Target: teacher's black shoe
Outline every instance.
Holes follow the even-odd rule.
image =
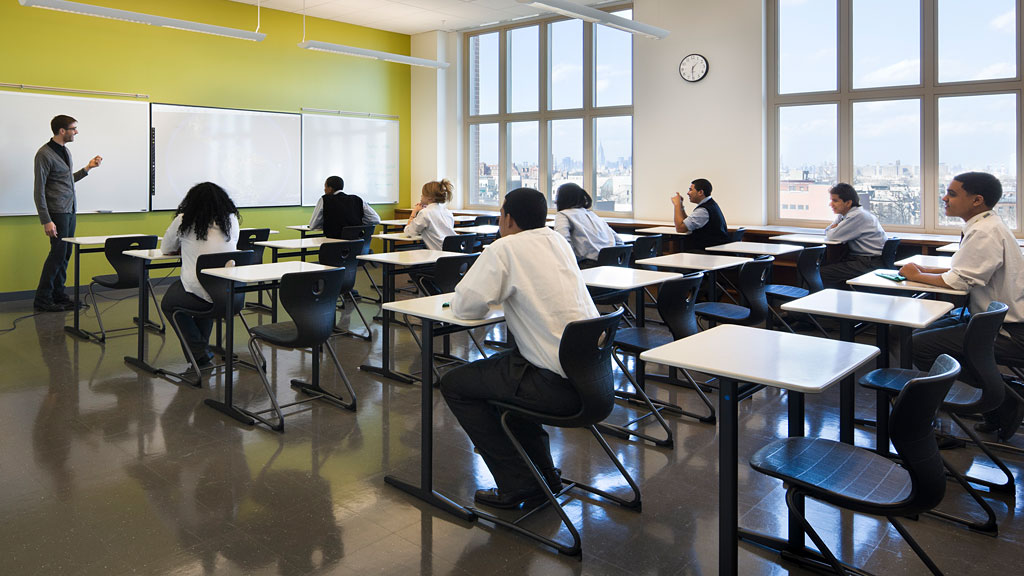
[[[66,310],[64,306],[51,301],[34,301],[33,307],[36,311],[45,312],[62,312]]]

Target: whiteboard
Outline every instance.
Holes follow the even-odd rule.
[[[324,181],[331,175],[341,176],[345,182],[344,192],[357,195],[369,203],[398,203],[399,194],[399,121],[395,120],[328,115],[302,114],[303,163],[302,176],[302,204],[306,206],[314,205],[323,194]]]
[[[76,184],[78,212],[147,212],[149,205],[149,106],[147,102],[63,96],[6,91],[0,91],[0,215],[37,214],[32,196],[34,179],[33,161],[36,151],[51,138],[50,120],[61,113],[78,119],[79,134],[68,145],[76,171],[97,155],[104,157],[102,165]]]
[[[200,182],[211,181],[224,188],[238,207],[256,207],[298,205],[301,200],[301,122],[298,114],[152,104],[152,124],[154,131],[154,186],[152,200],[152,210],[175,209],[191,187]]]

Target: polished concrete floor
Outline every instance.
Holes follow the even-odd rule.
[[[0,574],[16,576],[99,574],[388,574],[717,574],[717,447],[715,426],[670,416],[677,440],[674,450],[612,438],[608,440],[643,489],[642,514],[584,495],[573,495],[566,506],[584,538],[582,563],[490,524],[461,522],[383,483],[385,473],[418,481],[420,436],[420,387],[381,380],[356,368],[364,362],[380,362],[380,325],[375,323],[372,343],[340,335],[333,340],[360,399],[356,414],[321,403],[288,419],[284,435],[241,425],[204,406],[203,399],[222,396],[222,376],[207,377],[202,389],[180,386],[126,366],[122,357],[134,354],[136,335],[131,330],[100,344],[78,340],[61,330],[72,314],[46,313],[20,319],[13,330],[0,334]],[[989,497],[1001,523],[996,539],[929,517],[906,524],[946,574],[1014,574],[1024,565],[1024,490],[1019,482],[1015,497]],[[765,389],[740,407],[740,510],[742,526],[781,534],[785,524],[784,491],[779,482],[752,472],[745,461],[757,448],[786,433],[786,393]],[[895,530],[877,518],[854,515],[809,501],[809,518],[840,558],[885,576],[927,572]],[[488,472],[435,390],[435,487],[457,501],[470,504],[474,489],[492,484]],[[625,487],[586,431],[552,431],[554,456],[566,476],[586,479],[614,492]],[[272,381],[281,402],[296,398],[288,379],[310,371],[310,354],[281,350],[268,353]],[[834,438],[839,434],[836,389],[807,400],[808,434]],[[743,575],[806,573],[766,551],[745,544],[739,550]],[[185,368],[180,348],[170,331],[149,336],[150,360],[158,366]],[[137,305],[132,293],[121,292],[99,302],[107,327],[128,325]],[[238,373],[237,402],[261,408],[269,404],[256,373],[243,367]],[[412,370],[419,354],[406,330],[395,330],[397,367]],[[28,301],[0,304],[0,329],[32,312]],[[978,512],[952,482],[942,508],[966,514]],[[661,389],[658,395],[698,409],[693,391]],[[977,451],[966,449],[944,453],[962,467],[970,465]],[[535,526],[554,531],[554,515],[549,511],[537,517]],[[872,398],[859,394],[858,414],[872,416]],[[1007,455],[1016,476],[1023,476],[1024,457]],[[325,369],[325,386],[339,384],[333,366]],[[859,429],[857,442],[872,445],[872,430]],[[977,458],[974,472],[991,475],[992,468]],[[246,314],[251,323],[269,322],[269,315]],[[87,310],[82,324],[95,327],[95,313]],[[466,351],[466,338],[455,338],[456,351]],[[625,418],[629,409],[619,406],[612,418]],[[350,323],[350,311],[342,313],[341,325]]]

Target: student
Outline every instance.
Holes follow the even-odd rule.
[[[323,229],[328,237],[340,237],[341,229],[348,226],[379,224],[381,218],[370,205],[357,196],[343,193],[344,181],[340,176],[329,176],[325,182],[324,187],[324,194],[318,201],[309,223],[309,229],[314,230]]]
[[[476,491],[474,501],[498,508],[513,508],[544,495],[526,466],[502,430],[499,414],[487,401],[498,400],[554,414],[573,414],[580,408],[580,397],[565,376],[558,358],[560,339],[567,323],[599,316],[584,282],[571,249],[561,236],[545,226],[547,206],[544,196],[536,190],[521,187],[507,194],[500,212],[499,227],[502,236],[487,248],[457,286],[450,305],[458,318],[481,318],[488,312],[490,305],[502,304],[509,332],[514,336],[518,347],[453,369],[442,376],[440,392],[483,458],[498,487]],[[508,424],[554,491],[560,489],[560,472],[554,465],[550,452],[548,435],[540,424],[511,416]]]
[[[239,235],[239,213],[232,200],[220,186],[209,182],[203,182],[192,187],[178,207],[173,220],[164,235],[161,248],[166,253],[180,252],[182,258],[180,279],[170,286],[162,299],[161,307],[166,317],[171,317],[175,308],[209,309],[213,300],[200,284],[196,268],[199,255],[235,251]],[[181,344],[189,346],[200,367],[210,365],[214,356],[209,347],[209,340],[214,320],[207,318],[197,318],[184,314],[179,314],[178,321],[185,342]]]
[[[430,181],[422,186],[420,201],[414,207],[404,231],[407,235],[416,236],[421,236],[426,247],[431,250],[441,250],[444,238],[455,235],[453,214],[443,205],[453,198],[453,185],[447,178],[440,181]]]
[[[591,196],[581,187],[574,183],[565,183],[558,188],[556,201],[557,211],[554,222],[554,230],[569,242],[581,268],[594,267],[600,250],[606,247],[622,245],[622,241],[605,221],[590,210],[592,203]]]
[[[832,288],[847,289],[846,281],[866,273],[883,267],[882,255],[886,234],[875,216],[860,205],[859,195],[851,185],[840,182],[830,189],[830,206],[837,217],[825,230],[826,240],[845,243],[846,250],[842,261],[824,266],[820,271],[824,286]]]
[[[711,198],[712,186],[708,180],[701,178],[692,181],[687,194],[689,201],[697,205],[691,214],[687,214],[681,196],[677,193],[672,196],[674,222],[677,232],[688,232],[685,242],[686,248],[701,251],[708,247],[727,243],[731,241],[725,218],[716,202]]]
[[[1024,258],[1014,236],[993,209],[1003,193],[1000,181],[989,173],[969,172],[955,176],[942,200],[948,217],[964,219],[963,236],[959,250],[953,255],[950,269],[919,266],[915,264],[904,265],[899,272],[908,279],[937,286],[969,291],[968,313],[955,312],[923,329],[916,330],[913,335],[914,362],[922,370],[929,369],[937,356],[943,353],[958,356],[963,346],[964,335],[971,313],[984,312],[992,301],[1004,302],[1009,308],[995,343],[995,356],[998,363],[1024,364]],[[1017,431],[1024,416],[1024,405],[1008,394],[1003,406],[986,415],[986,422],[976,425],[979,430],[990,432],[998,431],[1000,440],[1008,440]]]

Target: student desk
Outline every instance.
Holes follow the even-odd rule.
[[[458,233],[474,233],[483,236],[492,236],[498,234],[499,230],[499,225],[473,225],[475,226],[457,227],[453,229]]]
[[[710,374],[720,377],[719,436],[719,575],[726,576],[738,575],[738,538],[743,538],[774,550],[804,550],[804,532],[795,518],[789,517],[788,540],[739,529],[738,522],[738,429],[737,388],[739,382],[746,382],[788,390],[789,437],[804,436],[804,393],[819,393],[856,370],[880,353],[873,346],[735,325],[719,325],[700,333],[642,353],[641,360]]]
[[[896,261],[896,266],[902,266],[905,264],[916,264],[919,266],[925,266],[931,268],[948,268],[953,265],[953,256],[929,256],[925,254],[914,254],[912,257]]]
[[[276,288],[282,276],[289,273],[331,269],[331,267],[318,264],[299,261],[290,261],[246,266],[235,266],[220,268],[209,268],[202,270],[203,274],[229,280],[225,314],[225,352],[224,401],[218,401],[209,397],[204,401],[207,405],[247,425],[253,425],[259,417],[252,413],[233,404],[234,336],[234,318],[233,301],[235,292],[249,292],[266,288],[266,282]],[[247,285],[236,288],[235,282]]]
[[[418,487],[389,474],[384,481],[428,503],[451,513],[465,520],[474,520],[474,514],[435,491],[432,485],[433,435],[433,333],[435,323],[443,323],[468,329],[500,322],[504,320],[502,308],[492,308],[483,319],[458,319],[450,308],[443,305],[452,299],[454,292],[438,295],[385,303],[383,307],[387,314],[398,313],[420,318],[422,322],[421,381],[421,433],[420,482]],[[384,343],[390,338],[390,334],[385,332]]]
[[[960,246],[960,242],[953,242],[936,248],[936,252],[943,253],[954,253],[958,251]],[[1017,242],[1021,249],[1024,253],[1024,240],[1018,238]]]
[[[926,327],[945,315],[954,307],[948,302],[872,293],[830,289],[826,289],[782,305],[782,310],[834,317],[840,319],[840,339],[849,342],[854,340],[854,322],[870,322],[876,324],[876,345],[883,353],[879,356],[878,368],[888,368],[888,331],[891,325],[900,330],[900,368],[912,368],[911,335],[913,329]],[[842,380],[841,388],[840,441],[853,445],[853,432],[855,389],[853,377]],[[888,397],[883,393],[876,408],[877,441],[876,450],[883,455],[888,455]]]
[[[768,239],[775,241],[809,245],[817,245],[822,244],[829,246],[840,245],[842,242],[831,240],[826,240],[824,235],[808,234],[786,234],[782,235],[772,236]]]
[[[764,255],[779,256],[801,251],[804,247],[791,244],[766,243],[756,242],[736,241],[706,248],[706,252],[717,252],[737,254]]]
[[[393,232],[389,233],[374,234],[371,238],[380,239],[383,243],[385,253],[392,252],[398,250],[398,242],[416,243],[415,247],[422,247],[421,236],[409,235],[404,232]]]
[[[643,327],[645,314],[644,295],[644,287],[656,285],[668,280],[681,277],[680,273],[655,271],[613,266],[600,266],[581,270],[584,281],[588,287],[615,290],[629,290],[634,292],[635,296],[636,317],[638,326]]]
[[[627,233],[617,233],[617,237],[625,244],[633,244],[640,235]]]
[[[305,261],[306,256],[310,254],[316,254],[320,246],[325,243],[338,242],[345,241],[340,239],[321,237],[309,238],[282,240],[272,240],[257,242],[253,244],[260,246],[269,247],[272,251],[272,262],[276,263],[281,258],[299,256],[301,260]]]
[[[311,229],[307,223],[303,225],[290,225],[285,227],[288,229],[299,231],[301,239],[306,239],[304,238],[324,236],[323,229]]]
[[[108,238],[145,236],[141,234],[124,234],[120,235],[65,237],[61,240],[74,246],[74,299],[75,307],[73,313],[73,326],[65,326],[65,331],[73,335],[86,340],[97,337],[93,334],[80,328],[80,253],[102,253],[105,249],[105,243]],[[137,320],[143,325],[141,318]],[[145,325],[156,325],[149,323]]]
[[[892,274],[898,274],[898,270],[886,269],[879,269],[848,280],[847,284],[856,288],[865,288],[874,290],[905,291],[916,293],[929,293],[959,296],[967,295],[967,291],[941,287],[919,282],[908,281],[896,282],[877,276],[876,272]]]
[[[742,257],[692,253],[676,253],[635,261],[639,265],[668,268],[694,270],[700,270],[705,272],[709,283],[709,298],[713,301],[717,301],[718,297],[716,276],[718,271],[739,266],[753,259]]]
[[[674,226],[653,226],[655,227],[639,228],[634,231],[639,234],[660,234],[674,236],[686,236],[692,234],[689,232],[678,232]]]
[[[138,312],[138,318],[140,325],[145,325],[148,321],[148,277],[150,269],[162,269],[178,267],[181,259],[180,254],[165,254],[160,248],[150,250],[128,250],[123,253],[137,259],[140,271],[139,294],[140,301]],[[137,355],[134,357],[128,356],[124,357],[124,362],[155,375],[159,370],[146,362],[146,339],[144,330],[138,330]]]
[[[385,220],[381,220],[379,224],[383,226],[384,232],[397,228],[402,229],[408,224],[408,217]],[[456,224],[475,222],[476,216],[470,215],[453,215],[453,219]]]

